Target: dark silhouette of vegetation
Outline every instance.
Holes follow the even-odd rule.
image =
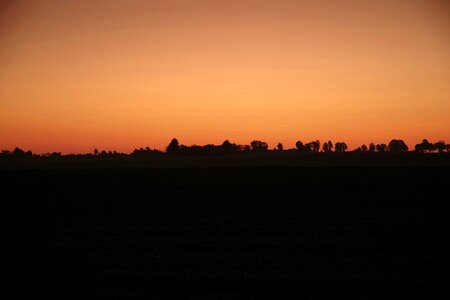
[[[348,148],[347,144],[344,142],[337,142],[335,145],[335,152],[341,152],[339,153],[345,152]]]
[[[444,141],[440,141],[434,144],[434,146],[435,150],[439,152],[439,153],[443,153],[446,149],[446,145]]]
[[[169,155],[177,154],[175,153],[179,152],[180,148],[178,140],[175,138],[173,138],[168,146],[167,145],[166,152]]]
[[[415,146],[415,150],[418,152],[423,152],[421,153],[428,152],[432,152],[433,150],[433,144],[431,143],[426,139],[425,139],[421,142],[423,143],[417,144]]]
[[[403,140],[400,140],[394,139],[392,140],[391,140],[388,146],[389,150],[389,151],[393,152],[397,152],[408,151],[408,147]]]
[[[383,152],[388,151],[388,146],[385,144],[377,144],[376,146],[376,150],[379,152]]]
[[[353,151],[357,152],[368,152],[369,150],[369,148],[364,144],[358,148]]]
[[[13,150],[12,154],[13,156],[18,157],[32,157],[32,155],[33,155],[31,151],[29,151],[25,152],[25,151],[17,147]]]
[[[255,140],[250,143],[251,150],[256,152],[267,151],[268,149],[268,144],[265,142],[257,140]]]
[[[421,144],[416,144],[415,147],[415,151],[422,153],[424,153],[429,152],[427,153],[435,152],[442,153],[446,152],[450,153],[450,145],[445,143],[444,141],[439,141],[435,143],[431,143],[426,139],[424,139]]]
[[[30,158],[34,156],[34,155],[31,150],[25,151],[17,147],[12,151],[6,150],[2,150],[0,154],[0,157],[6,157],[23,158]]]
[[[311,152],[318,153],[320,149],[320,145],[321,145],[319,140],[315,140],[317,141],[313,141],[305,145],[309,152]]]
[[[219,152],[223,153],[224,154],[231,154],[236,153],[243,150],[241,146],[234,143],[232,143],[228,140],[225,140],[219,148],[218,147]],[[213,150],[212,148],[211,150]]]
[[[323,152],[332,152],[333,147],[333,143],[330,141],[324,143],[322,149],[323,147]]]
[[[131,154],[132,156],[141,157],[160,156],[164,155],[162,154],[164,153],[158,150],[153,150],[148,147],[143,148],[135,149]],[[117,155],[117,153],[113,153],[113,155]]]
[[[297,150],[300,151],[304,151],[304,145],[301,141],[297,141],[295,145]]]
[[[167,147],[165,152],[148,147],[135,149],[132,153],[128,154],[119,152],[94,149],[93,153],[81,154],[68,154],[64,155],[60,152],[55,152],[43,154],[33,154],[31,150],[26,151],[17,147],[13,150],[4,150],[0,152],[0,158],[20,158],[24,159],[35,158],[48,158],[69,157],[73,158],[94,157],[102,158],[131,156],[132,157],[151,157],[178,156],[227,155],[251,153],[270,153],[273,151],[279,152],[306,153],[316,154],[317,153],[342,153],[347,152],[349,146],[344,142],[336,142],[334,145],[332,141],[324,142],[321,148],[320,140],[315,140],[305,144],[301,141],[297,141],[294,148],[287,150],[281,142],[270,151],[268,143],[260,140],[254,140],[246,145],[239,145],[226,140],[220,145],[209,144],[201,146],[199,145],[193,145],[189,146],[180,144],[176,138],[173,138]],[[392,139],[388,145],[370,143],[369,146],[363,144],[352,152],[378,152],[399,153],[408,151],[409,149],[405,142],[400,139]],[[441,140],[433,143],[425,139],[420,143],[415,145],[414,152],[419,153],[450,153],[450,145]]]

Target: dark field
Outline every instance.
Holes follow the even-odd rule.
[[[448,294],[450,283],[450,169],[446,167],[231,167],[225,168],[146,169],[101,169],[1,170],[1,193],[3,244],[7,254],[3,256],[2,271],[8,277],[3,282],[6,299],[27,295],[36,298],[114,298],[122,296],[139,298],[220,299],[246,298],[271,299],[300,295],[307,298],[348,299],[409,299],[413,297],[428,298],[441,292]]]

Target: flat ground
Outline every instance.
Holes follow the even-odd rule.
[[[8,296],[32,295],[36,298],[55,296],[63,298],[109,298],[118,296],[157,298],[233,299],[238,297],[271,299],[300,294],[310,299],[325,296],[329,299],[409,299],[414,296],[428,297],[446,289],[450,284],[450,179],[448,167],[263,167],[250,167],[161,169],[111,168],[82,169],[20,170],[12,169],[0,171],[3,240],[6,251],[2,268],[8,279],[4,282]]]

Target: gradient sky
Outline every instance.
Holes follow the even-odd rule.
[[[385,143],[394,138],[402,138],[411,146],[425,138],[450,142],[450,0],[311,1],[255,0],[200,1],[72,0],[4,1],[0,3],[0,149],[12,149],[17,146],[40,153],[54,151],[71,152],[91,152],[94,148],[129,152],[138,147],[164,148],[174,136],[184,144],[219,144],[225,139],[245,144],[254,139],[264,140],[273,148],[280,141],[289,149],[298,140],[308,142],[314,139],[344,141],[352,148],[372,142]]]

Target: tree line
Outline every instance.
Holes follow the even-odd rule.
[[[177,156],[227,154],[247,153],[280,152],[287,151],[301,153],[343,153],[348,151],[348,145],[344,142],[335,142],[329,141],[321,143],[318,139],[307,143],[298,140],[295,144],[295,148],[285,150],[282,143],[278,143],[276,147],[271,150],[266,142],[258,140],[253,140],[248,144],[244,145],[232,143],[227,139],[220,145],[208,144],[203,146],[195,145],[188,146],[180,144],[178,140],[174,137],[164,151],[153,149],[148,147],[136,149],[131,153],[122,153],[115,151],[108,151],[95,149],[92,153],[80,154],[72,154],[62,155],[61,152],[55,152],[43,154],[35,154],[31,151],[25,151],[17,147],[13,151],[4,150],[0,153],[0,157],[82,157],[107,157],[132,156],[136,157],[149,156]],[[368,147],[365,143],[351,152],[406,152],[410,149],[402,139],[393,139],[387,144],[378,144],[370,143]],[[443,141],[432,143],[425,139],[421,143],[416,144],[413,151],[420,153],[450,153],[450,144],[447,144]]]

